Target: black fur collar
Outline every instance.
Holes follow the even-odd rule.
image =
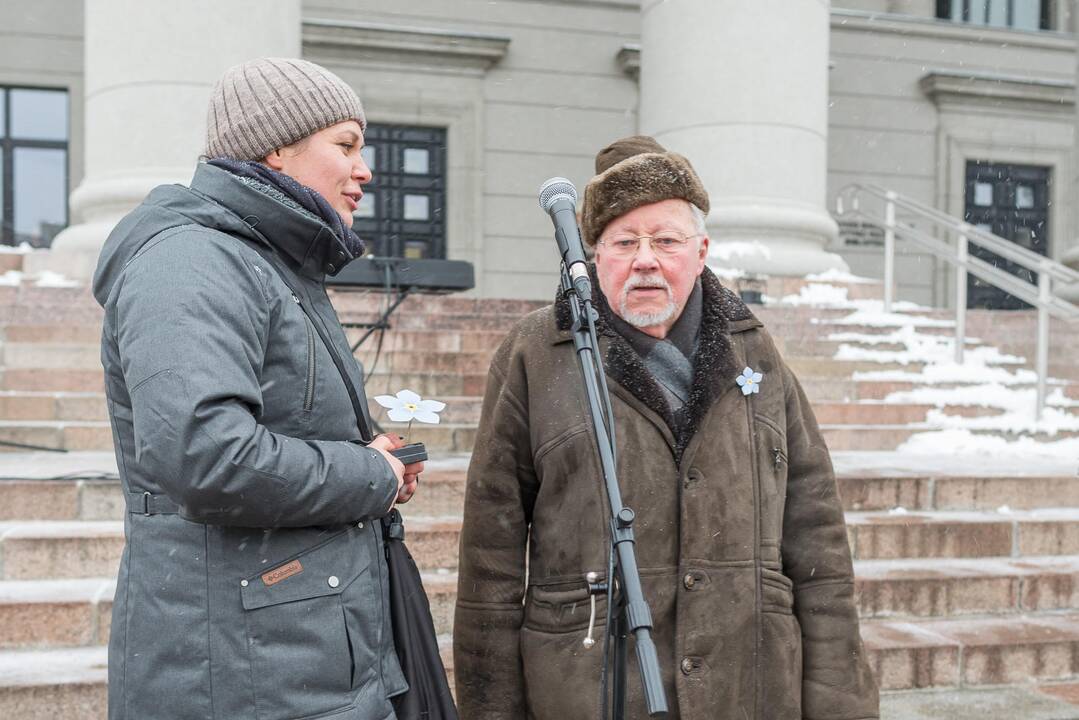
[[[599,286],[594,267],[589,265],[594,291],[594,304],[598,314],[596,325],[597,333],[610,339],[604,362],[608,377],[621,385],[662,418],[676,435],[676,456],[680,461],[682,453],[696,432],[713,402],[732,384],[741,369],[734,357],[730,326],[734,322],[752,319],[753,315],[737,295],[723,286],[707,266],[701,275],[702,289],[702,314],[698,347],[693,363],[694,372],[690,396],[685,408],[686,420],[679,431],[661,389],[631,346],[613,327],[610,321],[612,312]],[[558,330],[569,330],[571,323],[570,302],[560,291],[555,302],[555,316]]]

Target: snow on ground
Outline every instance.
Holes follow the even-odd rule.
[[[69,279],[63,275],[50,271],[43,271],[36,280],[35,285],[39,287],[77,287],[79,283]]]
[[[1036,420],[1036,373],[1020,366],[1027,362],[1026,358],[1003,353],[998,349],[968,336],[963,364],[954,363],[955,337],[921,333],[920,328],[955,327],[955,322],[911,313],[927,310],[912,303],[893,302],[893,312],[884,312],[881,300],[849,300],[847,287],[820,282],[807,284],[798,295],[782,297],[781,304],[849,308],[853,311],[840,319],[813,320],[837,325],[894,328],[890,333],[839,332],[827,337],[840,344],[834,356],[835,360],[873,362],[884,365],[921,366],[921,370],[884,370],[853,373],[853,379],[910,382],[915,389],[889,394],[884,403],[934,405],[920,426],[933,429],[913,436],[898,449],[915,454],[942,455],[1031,453],[1073,459],[1079,458],[1079,439],[1068,438],[1044,443],[1027,436],[1011,440],[985,432],[1027,433],[1048,436],[1079,432],[1079,414],[1072,411],[1079,403],[1066,397],[1059,387],[1064,382],[1049,378],[1048,384],[1058,386],[1049,395],[1041,418]],[[973,417],[945,413],[946,406],[973,406],[999,409],[999,413]],[[825,278],[839,283],[840,276]]]
[[[80,286],[78,282],[69,279],[65,276],[51,271],[44,271],[36,277],[33,284],[38,287],[67,288]],[[0,276],[0,286],[20,286],[24,280],[29,280],[32,276],[28,276],[23,272],[14,270],[10,270]]]
[[[755,241],[741,241],[719,242],[709,245],[708,257],[728,264],[731,259],[746,256],[758,256],[770,261],[772,257],[772,249],[763,243]]]
[[[828,336],[828,340],[845,342],[840,345],[835,356],[836,360],[863,361],[906,365],[913,363],[948,364],[954,359],[955,337],[921,334],[913,325],[906,325],[886,334],[835,333]],[[964,365],[980,367],[991,365],[1020,364],[1025,363],[1025,358],[1001,353],[996,347],[982,346],[966,350]],[[890,344],[903,346],[904,350],[886,350],[861,347],[866,344]]]
[[[24,242],[16,246],[0,245],[0,254],[27,254],[36,250],[29,243]]]
[[[821,273],[806,275],[805,280],[812,282],[838,282],[854,284],[867,284],[880,283],[880,281],[872,278],[861,277],[834,268]]]
[[[1076,461],[1079,457],[1079,438],[1070,438],[1054,441],[1040,442],[1030,437],[1023,437],[1013,440],[994,435],[976,434],[967,429],[949,429],[916,434],[897,448],[897,452],[906,454],[931,456],[935,458],[968,456],[993,457],[1024,457],[1055,458],[1065,461]]]
[[[808,306],[847,309],[855,311],[850,315],[840,319],[821,320],[814,317],[813,323],[827,322],[831,324],[838,324],[885,327],[901,327],[911,324],[924,327],[954,327],[954,321],[900,314],[904,312],[928,311],[932,309],[905,301],[896,301],[892,303],[893,312],[885,313],[883,309],[883,301],[875,299],[849,299],[849,288],[820,282],[810,282],[800,288],[798,295],[788,295],[779,299],[765,298],[765,302],[771,302],[789,306]]]

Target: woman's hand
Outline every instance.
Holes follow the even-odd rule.
[[[419,474],[424,470],[424,462],[419,462],[405,465],[388,451],[405,446],[404,440],[398,435],[383,434],[376,437],[368,446],[380,452],[388,461],[397,479],[398,485],[398,492],[393,503],[388,510],[395,504],[408,502],[417,490]]]

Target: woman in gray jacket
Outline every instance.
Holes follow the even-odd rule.
[[[126,542],[118,578],[109,650],[109,719],[116,720],[163,718],[380,720],[394,717],[389,698],[407,689],[393,647],[380,516],[412,495],[422,464],[404,466],[388,452],[401,444],[397,437],[381,436],[363,445],[354,406],[366,411],[361,374],[322,283],[364,250],[350,228],[352,214],[372,174],[360,156],[366,124],[360,101],[348,85],[322,67],[295,59],[260,59],[230,69],[212,91],[205,154],[189,186],[160,186],[115,228],[104,246],[94,280],[94,294],[105,309],[102,354],[115,449],[127,503]],[[355,406],[341,372],[347,373],[359,396]]]

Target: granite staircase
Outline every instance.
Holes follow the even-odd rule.
[[[949,418],[980,420],[1015,412],[978,397],[989,381],[1021,394],[1034,387],[1020,356],[1032,356],[1034,322],[1028,313],[970,313],[971,348],[996,348],[967,379],[936,362],[950,331],[945,313],[915,310],[890,319],[873,310],[874,284],[833,282],[834,302],[821,304],[813,283],[790,281],[767,289],[775,301],[757,310],[808,391],[833,452],[855,560],[863,637],[885,696],[884,718],[1079,718],[1079,457],[1017,454],[1011,458],[910,452],[900,447],[912,437],[951,427]],[[114,577],[123,542],[122,507],[105,411],[97,344],[102,314],[84,289],[23,286],[0,287],[0,440],[68,450],[67,454],[15,450],[0,456],[0,718],[105,718],[106,651]],[[372,336],[358,354],[369,372],[369,396],[407,388],[448,403],[439,426],[414,426],[412,436],[427,443],[433,456],[416,499],[405,508],[409,545],[422,568],[447,659],[456,580],[457,548],[465,475],[491,356],[506,328],[540,303],[447,297],[409,299],[397,313],[379,351]],[[1079,376],[1064,362],[1052,369],[1056,424],[1048,431],[1023,433],[1047,442],[1069,437],[1068,418],[1079,403]],[[380,295],[338,292],[333,299],[344,322],[371,320]],[[1079,348],[1078,329],[1054,325],[1052,341],[1062,360]],[[970,432],[1005,439],[1018,435],[1014,427],[976,426]],[[999,370],[1008,381],[991,381]]]

